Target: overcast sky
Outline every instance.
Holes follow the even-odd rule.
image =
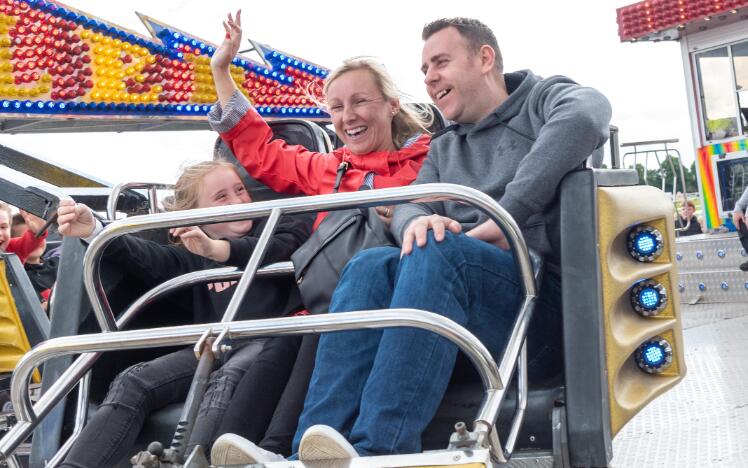
[[[222,36],[221,20],[228,11],[243,7],[244,35],[333,69],[344,58],[357,55],[375,55],[384,62],[404,92],[417,101],[428,101],[420,72],[421,28],[427,21],[446,16],[475,16],[489,25],[497,35],[507,71],[528,68],[543,76],[558,74],[567,75],[582,84],[597,88],[611,100],[614,124],[620,127],[620,142],[680,138],[679,148],[688,162],[694,159],[679,43],[619,43],[615,9],[633,2],[605,0],[543,0],[520,2],[488,2],[481,0],[378,1],[374,2],[326,1],[258,1],[136,0],[117,2],[86,0],[70,0],[69,5],[111,22],[147,34],[135,12],[141,12],[207,40],[218,41]],[[112,182],[141,180],[173,182],[183,162],[210,158],[215,134],[205,132],[39,135],[0,135],[0,143],[28,153],[46,157]]]

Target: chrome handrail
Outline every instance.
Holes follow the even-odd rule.
[[[474,427],[484,444],[489,433],[498,441],[495,431],[492,432],[505,391],[502,383],[510,380],[523,345],[537,292],[528,250],[518,227],[509,214],[488,196],[472,188],[450,184],[426,184],[397,188],[296,198],[131,217],[111,223],[91,243],[84,259],[84,283],[98,321],[104,333],[99,339],[111,343],[112,349],[126,349],[118,338],[129,332],[115,332],[122,324],[115,320],[100,281],[100,259],[106,246],[118,236],[144,230],[251,219],[276,214],[352,208],[363,205],[399,204],[424,198],[438,197],[467,202],[482,210],[500,226],[513,250],[526,298],[515,321],[510,338],[504,351],[499,365],[497,386],[486,384],[486,395]],[[72,387],[90,367],[91,362],[98,356],[97,352],[81,356],[40,399],[36,406],[32,406],[26,388],[28,377],[17,379],[15,372],[10,396],[17,410],[19,421],[0,442],[0,455],[10,455],[48,412]],[[502,461],[511,454],[511,450],[501,452],[498,446],[492,450],[497,460]],[[492,358],[483,365],[476,362],[479,372],[485,373],[487,368],[497,367]],[[379,315],[371,319],[376,323],[370,327],[378,328],[390,326]],[[200,336],[180,337],[179,344],[190,344]],[[516,432],[516,427],[522,423],[522,414],[518,414],[512,424],[511,432]],[[262,255],[265,248],[258,245],[252,255]],[[238,322],[223,324],[223,328],[233,329]],[[184,328],[168,328],[160,330],[175,330],[179,333],[186,332]],[[342,329],[353,329],[352,324],[343,324]],[[162,338],[161,343],[173,343],[166,338]],[[519,360],[520,366],[526,366],[525,360]],[[330,331],[317,328],[311,332]],[[81,337],[58,338],[74,340]],[[520,388],[520,393],[526,393],[526,388]],[[445,318],[453,327],[458,326]]]
[[[110,224],[91,242],[84,259],[84,284],[100,327],[105,332],[116,330],[115,319],[100,280],[100,259],[106,246],[115,238],[125,234],[151,229],[157,229],[253,219],[270,215],[275,208],[284,214],[352,208],[367,204],[398,204],[429,197],[448,197],[453,200],[467,202],[482,210],[500,226],[514,252],[525,294],[533,297],[537,295],[532,273],[532,267],[527,248],[519,228],[509,214],[493,199],[478,190],[458,185],[440,183],[364,191],[312,196],[180,211],[130,217]]]
[[[116,207],[120,194],[124,191],[130,189],[148,189],[149,207],[151,213],[157,213],[158,209],[157,190],[173,189],[175,187],[170,184],[157,183],[151,182],[124,182],[114,186],[107,200],[106,206],[108,219],[112,220],[116,220]]]
[[[107,351],[161,347],[194,344],[207,330],[227,328],[232,339],[246,339],[273,334],[284,335],[329,332],[358,329],[376,329],[394,327],[415,327],[436,333],[455,343],[471,360],[477,368],[486,389],[483,407],[499,407],[494,402],[503,386],[499,370],[490,353],[476,337],[460,325],[438,314],[411,309],[388,309],[319,315],[180,326],[72,336],[56,338],[40,343],[22,357],[17,364],[11,383],[11,399],[19,409],[31,403],[23,396],[28,396],[28,382],[34,370],[48,359],[73,354],[95,355]],[[46,414],[38,412],[29,414],[34,419],[26,419],[26,414],[17,413],[18,422],[0,442],[0,454],[7,457],[16,447],[10,433],[20,430],[28,435],[35,424]],[[55,403],[45,403],[47,413]],[[53,393],[51,388],[42,398]]]
[[[76,412],[75,415],[75,423],[73,432],[51,460],[45,464],[45,468],[54,468],[59,465],[70,450],[82,431],[86,423],[89,400],[90,383],[91,377],[90,370],[79,383]]]

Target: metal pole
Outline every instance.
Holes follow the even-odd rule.
[[[125,183],[121,183],[114,186],[107,200],[107,218],[111,220],[115,220],[117,203],[120,195],[124,190],[133,189],[149,189],[149,204],[150,208],[153,213],[157,212],[157,199],[157,195],[155,191],[159,189],[173,189],[174,186],[170,184],[147,182],[127,182]]]
[[[266,249],[271,237],[274,233],[281,215],[281,208],[273,208],[267,222],[250,257],[244,272],[228,305],[222,320],[223,323],[233,321],[238,311],[245,294],[254,278],[256,272],[264,257]]]
[[[80,382],[79,385],[75,418],[75,424],[73,432],[53,458],[46,464],[45,468],[54,468],[62,462],[72,446],[80,435],[86,423],[89,400],[90,383],[91,377],[91,372],[89,371]]]
[[[209,382],[210,375],[213,370],[215,359],[215,355],[211,352],[211,348],[213,340],[209,338],[203,343],[198,364],[179,419],[175,433],[171,442],[171,447],[174,452],[175,461],[183,464],[186,447],[189,441],[199,408],[201,401]]]
[[[609,139],[611,159],[611,169],[619,169],[621,166],[620,154],[619,149],[619,130],[617,126],[610,125],[610,139]]]

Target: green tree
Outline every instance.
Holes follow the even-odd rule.
[[[663,176],[665,180],[664,191],[674,193],[683,190],[683,183],[681,180],[681,175],[680,168],[682,168],[685,179],[685,189],[687,193],[692,193],[698,190],[695,162],[689,167],[684,166],[679,158],[674,156],[669,156],[660,160],[661,164],[660,168],[650,168],[647,172],[646,181],[644,175],[644,165],[637,163],[636,168],[639,178],[640,184],[654,186],[658,188],[663,188]],[[674,179],[673,174],[673,169],[675,169],[677,186],[674,191],[673,183]]]

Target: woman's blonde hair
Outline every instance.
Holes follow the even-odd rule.
[[[236,169],[232,163],[221,159],[205,161],[190,165],[184,168],[175,185],[173,197],[166,202],[165,199],[165,209],[169,211],[185,210],[197,208],[199,190],[205,176],[216,169],[221,168],[230,168],[236,172]]]
[[[427,128],[434,122],[434,116],[428,106],[416,108],[408,105],[403,105],[398,99],[405,96],[398,89],[389,73],[382,64],[372,57],[361,56],[346,59],[341,66],[330,72],[325,81],[323,92],[327,95],[330,85],[343,74],[351,71],[363,69],[369,71],[374,78],[376,86],[387,101],[398,100],[399,108],[392,120],[392,138],[396,148],[400,148],[409,138],[418,133],[430,133]]]

